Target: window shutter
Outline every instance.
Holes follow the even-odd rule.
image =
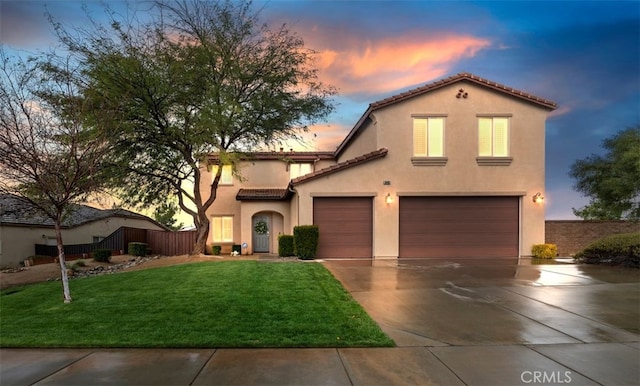
[[[223,217],[222,220],[222,241],[228,242],[232,242],[233,240],[233,217]]]
[[[479,156],[492,156],[492,118],[479,118],[479,150],[478,152]]]
[[[418,118],[414,118],[413,123],[413,130],[414,156],[427,156],[427,119]]]
[[[494,147],[493,156],[508,156],[508,118],[494,118]]]
[[[222,240],[222,218],[220,217],[213,217],[212,220],[212,227],[213,241],[216,242],[221,242]]]
[[[444,123],[444,118],[430,118],[428,126],[428,156],[433,157],[439,157],[444,155],[443,149]]]

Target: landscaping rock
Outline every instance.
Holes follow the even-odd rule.
[[[103,275],[116,273],[135,266],[154,260],[160,259],[162,256],[147,256],[145,257],[133,257],[127,261],[117,264],[109,265],[105,266],[101,265],[88,269],[78,269],[74,270],[70,269],[68,271],[68,277],[79,278]],[[51,278],[47,281],[57,281],[61,279],[57,277],[55,278]]]

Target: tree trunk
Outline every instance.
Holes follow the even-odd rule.
[[[58,258],[60,266],[61,274],[61,278],[63,289],[64,303],[71,303],[72,299],[70,294],[69,283],[67,272],[63,242],[61,232],[60,224],[60,220],[56,220],[55,225],[55,230],[56,238],[58,253]]]
[[[210,225],[210,222],[207,218],[205,221],[201,221],[200,225],[197,229],[196,238],[196,242],[192,251],[191,255],[197,255],[205,253],[206,244],[208,237]]]

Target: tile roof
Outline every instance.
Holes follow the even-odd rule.
[[[250,189],[240,188],[236,196],[236,200],[240,201],[247,200],[287,200],[292,196],[292,192],[288,188],[282,189]]]
[[[377,150],[331,166],[299,177],[292,180],[291,184],[295,186],[312,180],[356,166],[379,158],[385,157],[388,151],[385,147]]]
[[[11,195],[4,194],[0,196],[0,224],[5,225],[27,226],[48,227],[54,227],[54,222],[31,205]],[[140,214],[123,209],[113,209],[103,210],[84,205],[72,205],[71,210],[64,220],[62,226],[65,228],[71,228],[95,221],[105,219],[111,217],[118,217],[147,220],[159,226],[162,226],[150,218]]]
[[[370,104],[370,107],[374,109],[380,108],[439,88],[464,80],[497,90],[542,106],[552,110],[557,108],[557,104],[552,101],[515,89],[469,73],[460,73],[453,76],[436,81],[425,85]]]
[[[334,151],[326,152],[312,152],[290,151],[286,152],[282,151],[274,151],[272,152],[257,152],[247,153],[241,156],[240,159],[249,161],[254,160],[284,160],[302,162],[306,161],[309,162],[317,160],[334,160]],[[210,154],[208,158],[212,161],[218,161],[218,154]]]

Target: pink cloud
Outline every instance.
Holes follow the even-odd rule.
[[[372,94],[386,92],[421,83],[447,74],[454,63],[462,59],[473,57],[481,50],[490,46],[489,40],[467,35],[457,35],[452,33],[426,36],[418,32],[376,40],[365,40],[352,35],[347,38],[338,31],[323,31],[319,26],[313,26],[311,35],[305,39],[310,47],[316,47],[318,54],[317,64],[320,78],[325,82],[337,87],[341,94],[367,93]]]
[[[332,123],[327,123],[310,126],[308,132],[301,134],[303,142],[295,141],[291,140],[279,145],[286,149],[292,149],[295,151],[334,151],[345,137],[351,128],[340,124]]]

